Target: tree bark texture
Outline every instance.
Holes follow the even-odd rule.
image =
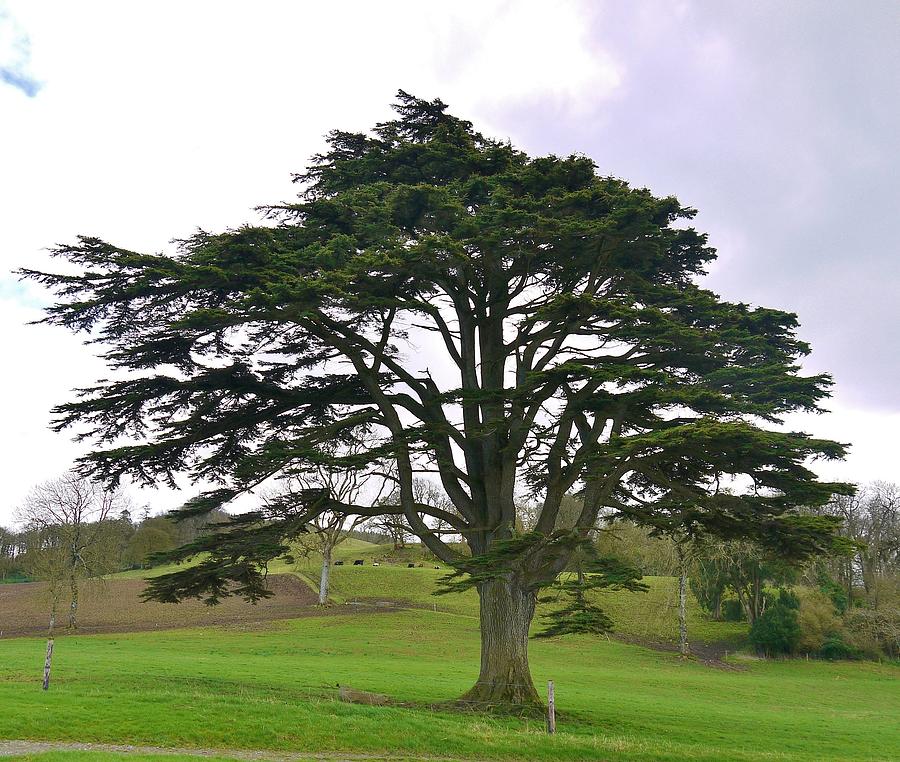
[[[502,577],[479,583],[481,642],[481,666],[478,682],[459,700],[472,703],[478,708],[490,709],[491,705],[527,705],[538,706],[542,703],[531,678],[527,652],[529,627],[534,615],[536,600],[535,593],[524,589],[515,578]]]
[[[77,629],[78,594],[79,594],[77,582],[73,582],[71,589],[71,599],[69,611],[68,629],[73,631]]]
[[[54,636],[56,617],[56,603],[54,598],[49,619],[47,646],[43,673],[42,686],[43,690],[48,690],[50,681]]]
[[[49,688],[51,671],[52,657],[54,644],[54,640],[51,638],[47,640],[47,645],[42,684],[42,689],[46,691]]]

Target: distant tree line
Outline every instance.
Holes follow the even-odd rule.
[[[843,550],[792,563],[760,543],[666,532],[627,521],[608,521],[593,532],[592,541],[600,558],[613,558],[646,575],[683,577],[695,599],[712,620],[746,621],[750,640],[760,653],[770,655],[809,654],[830,658],[867,657],[900,658],[900,484],[875,482],[859,488],[853,496],[840,495],[809,514],[840,517]],[[50,623],[52,633],[58,602],[66,600],[69,628],[76,628],[77,582],[124,570],[150,568],[153,556],[192,542],[208,532],[208,526],[227,519],[225,512],[193,517],[151,516],[146,508],[138,515],[121,493],[105,491],[71,473],[37,486],[17,512],[18,529],[0,527],[0,582],[38,580],[48,583],[52,600]],[[401,516],[376,516],[367,521],[345,522],[340,514],[323,514],[309,526],[307,550],[323,557],[321,596],[326,601],[328,573],[334,547],[348,537],[402,549],[416,537]],[[426,480],[415,480],[417,501],[452,511],[440,487]],[[566,530],[581,513],[581,500],[568,494],[561,502],[554,529]],[[299,479],[283,491],[267,496],[267,501],[291,501],[311,485]],[[538,516],[527,503],[520,506],[519,533],[528,533]],[[361,485],[335,477],[341,483],[331,488],[354,497]],[[572,592],[583,617],[592,613],[583,589]],[[574,556],[566,572],[578,577],[584,558]],[[434,526],[434,531],[452,535],[451,527]]]
[[[165,516],[151,516],[146,508],[138,515],[129,500],[120,492],[103,490],[97,485],[71,472],[36,486],[16,512],[18,528],[0,527],[0,582],[45,581],[73,570],[79,577],[99,577],[124,570],[149,568],[152,564],[150,556],[192,541],[204,533],[206,527],[225,517],[224,511],[211,516],[195,517],[176,522]]]
[[[713,620],[747,621],[751,642],[759,652],[767,655],[810,654],[828,658],[867,657],[900,658],[900,485],[879,481],[862,486],[853,496],[840,495],[809,513],[839,517],[842,521],[840,533],[845,540],[842,552],[815,556],[800,565],[789,562],[775,552],[749,540],[726,540],[698,537],[691,542],[687,576],[695,599]],[[611,522],[597,536],[596,543],[603,554],[616,556],[650,575],[679,576],[679,563],[676,538],[629,522]]]

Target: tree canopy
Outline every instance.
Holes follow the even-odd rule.
[[[791,313],[725,301],[696,283],[716,253],[690,224],[695,210],[599,172],[591,159],[581,155],[531,157],[506,142],[485,137],[438,100],[424,101],[400,91],[395,117],[367,133],[331,132],[326,150],[295,180],[301,191],[296,201],[262,207],[263,222],[220,233],[200,231],[178,243],[175,253],[142,254],[88,236],[54,251],[79,269],[72,275],[22,271],[57,290],[45,321],[88,333],[120,376],[80,391],[77,400],[56,407],[56,428],[75,426],[98,447],[82,460],[83,469],[112,484],[124,476],[149,484],[174,481],[179,473],[216,486],[188,502],[184,516],[211,511],[265,482],[321,467],[379,474],[395,483],[393,503],[344,505],[325,489],[309,489],[301,499],[232,517],[228,529],[169,554],[172,561],[207,552],[201,564],[156,579],[150,593],[163,600],[237,593],[253,599],[266,594],[262,569],[319,512],[401,515],[430,551],[451,564],[468,563],[433,527],[437,520],[463,537],[475,558],[492,558],[495,584],[481,578],[483,636],[489,650],[523,637],[522,629],[492,638],[497,611],[531,621],[536,590],[553,582],[603,513],[665,531],[675,518],[696,532],[751,538],[788,555],[801,556],[830,546],[836,521],[793,512],[797,505],[821,505],[848,486],[820,481],[805,464],[810,457],[841,458],[843,445],[774,427],[787,411],[817,411],[832,382],[827,375],[803,375],[799,363],[810,347],[796,337],[797,317]],[[454,509],[447,510],[416,500],[415,478],[435,474]],[[516,542],[517,497],[525,493],[539,508],[530,542]],[[487,665],[483,647],[481,683],[524,682],[519,667]],[[576,493],[583,505],[573,527],[555,529],[561,501]]]

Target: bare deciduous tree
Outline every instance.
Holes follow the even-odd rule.
[[[68,629],[77,629],[80,580],[101,577],[115,570],[115,560],[107,553],[105,523],[124,506],[125,499],[120,492],[108,490],[74,472],[68,472],[62,476],[47,481],[33,488],[17,512],[17,517],[32,538],[26,555],[30,572],[36,578],[46,582],[51,595],[51,636],[57,605],[64,595],[68,594]]]
[[[857,542],[856,551],[837,560],[837,573],[846,588],[849,600],[854,600],[854,586],[863,588],[870,604],[877,609],[884,601],[885,593],[897,588],[896,580],[900,569],[900,485],[883,481],[876,481],[859,489],[855,495],[836,496],[823,510],[843,519],[841,534]]]
[[[77,628],[80,582],[85,579],[96,579],[116,570],[117,554],[111,553],[107,522],[128,505],[121,492],[108,490],[71,470],[57,478],[49,480],[33,488],[16,514],[31,539],[26,555],[26,564],[31,575],[46,582],[50,603],[47,656],[43,684],[45,691],[49,685],[50,665],[57,610],[64,596],[68,597],[68,617],[67,628],[71,631]]]
[[[433,516],[420,511],[417,515],[420,521],[428,527],[430,532],[446,543],[453,537],[460,537],[458,530],[450,523],[458,518],[458,513],[444,490],[437,484],[425,478],[415,478],[412,483],[412,493],[417,505],[435,510]],[[404,548],[411,539],[418,539],[410,521],[402,514],[392,513],[374,517],[366,523],[366,528],[390,538],[394,551]],[[378,503],[386,505],[395,504],[399,499],[399,493],[396,487]],[[391,481],[396,485],[397,480],[391,477]]]
[[[367,499],[377,501],[385,488],[386,481],[383,475],[352,469],[339,469],[330,464],[322,464],[286,479],[282,490],[263,496],[269,510],[292,510],[307,503],[311,493],[320,492],[335,504],[355,505]],[[322,557],[319,590],[319,605],[327,604],[334,549],[348,537],[348,533],[360,526],[369,516],[352,515],[338,510],[325,510],[309,520],[307,524],[308,533],[296,544],[301,553],[318,552]],[[345,452],[338,452],[338,447],[331,453],[333,457],[353,457],[354,446],[350,445]]]

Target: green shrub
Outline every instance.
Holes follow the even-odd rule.
[[[761,616],[753,624],[750,631],[750,640],[759,653],[769,656],[785,655],[795,652],[800,638],[800,628],[798,622],[799,599],[782,588],[776,602]]]
[[[800,600],[797,594],[785,588],[779,588],[778,592],[778,596],[776,600],[776,604],[790,609],[799,610],[800,606]]]
[[[818,655],[826,659],[832,660],[851,659],[858,658],[860,654],[858,650],[844,640],[840,634],[832,634],[826,638],[818,652]]]
[[[824,578],[820,584],[820,589],[822,593],[828,597],[839,614],[843,615],[846,611],[849,605],[849,601],[847,592],[842,585],[829,578]]]
[[[738,599],[727,599],[722,602],[722,620],[732,622],[746,621],[745,613]]]

